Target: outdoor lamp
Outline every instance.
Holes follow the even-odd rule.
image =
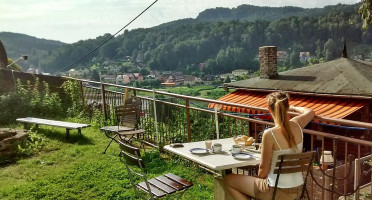
[[[25,60],[29,59],[28,58],[28,55],[22,55],[22,56],[8,65],[5,67],[7,68],[14,64],[15,63],[22,59]]]
[[[324,151],[320,158],[320,162],[322,165],[322,169],[324,169],[324,170],[328,168],[329,165],[333,164],[334,160],[333,156],[332,155],[332,151]]]

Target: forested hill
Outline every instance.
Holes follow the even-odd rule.
[[[18,58],[22,55],[29,55],[27,62],[20,63],[25,70],[32,65],[36,67],[40,66],[39,65],[39,61],[49,55],[52,51],[61,47],[64,43],[57,41],[51,40],[41,39],[23,34],[7,32],[0,32],[0,39],[4,45],[7,52],[7,56],[14,60]]]
[[[252,21],[261,20],[265,20],[272,21],[292,16],[305,17],[305,16],[312,17],[318,17],[326,14],[331,11],[336,12],[348,12],[355,11],[356,6],[344,5],[340,4],[336,6],[327,6],[323,8],[304,8],[288,6],[282,7],[262,7],[251,5],[241,5],[235,8],[230,9],[228,8],[220,8],[208,9],[200,13],[196,19],[200,21],[213,22],[219,21],[240,20]]]
[[[145,29],[125,30],[123,34],[117,36],[73,68],[82,68],[94,66],[103,66],[104,61],[109,60],[114,61],[123,60],[129,57],[133,63],[139,63],[152,69],[159,70],[180,70],[187,73],[198,72],[200,63],[204,62],[207,66],[202,70],[206,74],[210,73],[217,74],[229,72],[234,69],[242,68],[254,71],[258,69],[258,63],[255,57],[258,53],[258,47],[265,45],[277,45],[279,50],[287,51],[289,56],[284,65],[288,67],[297,67],[301,65],[299,61],[299,52],[303,51],[308,52],[317,58],[328,60],[337,58],[341,54],[342,40],[346,39],[349,45],[372,44],[372,27],[368,31],[361,29],[361,20],[357,12],[359,5],[355,5],[339,5],[316,9],[304,9],[304,13],[313,11],[313,15],[301,16],[290,16],[276,20],[270,20],[262,19],[254,21],[240,20],[233,20],[210,22],[202,21],[198,19],[184,19]],[[82,41],[59,48],[43,59],[41,63],[42,70],[53,72],[63,69],[71,63],[84,55],[111,35],[106,34],[95,39]],[[268,9],[266,13],[270,14],[272,8],[264,8],[248,6],[249,10],[255,8],[260,10]],[[349,55],[359,54],[359,52],[349,49]],[[228,9],[237,14],[236,9]]]

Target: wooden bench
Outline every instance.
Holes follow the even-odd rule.
[[[38,118],[26,117],[28,118],[20,118],[16,119],[17,122],[24,123],[25,130],[26,128],[27,130],[26,124],[27,124],[46,125],[51,126],[66,128],[66,139],[69,139],[70,136],[69,131],[73,129],[77,129],[79,134],[81,134],[81,129],[84,128],[92,126],[88,124],[83,124],[67,122],[62,121],[50,120]]]

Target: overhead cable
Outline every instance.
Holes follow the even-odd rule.
[[[151,4],[139,14],[123,27],[110,37],[104,41],[100,44],[85,55],[75,61],[66,67],[57,71],[56,73],[63,71],[67,69],[68,69],[74,65],[87,57],[95,51],[101,47],[118,34],[133,22],[138,18],[150,8],[159,0],[156,0]]]

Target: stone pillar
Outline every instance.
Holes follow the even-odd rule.
[[[259,52],[260,72],[260,78],[267,79],[269,79],[274,78],[278,76],[277,63],[277,47],[275,46],[264,46],[259,48]]]

